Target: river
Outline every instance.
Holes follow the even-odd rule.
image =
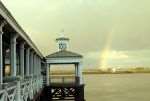
[[[150,101],[150,74],[103,74],[97,75],[97,74],[95,75],[84,75],[84,81],[86,85],[85,86],[85,97],[86,101]]]

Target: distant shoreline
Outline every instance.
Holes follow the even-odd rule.
[[[101,71],[83,71],[83,75],[88,75],[101,74],[134,74],[147,73],[147,74],[150,73],[150,71],[119,71],[113,72],[105,71],[107,72]],[[74,75],[74,72],[60,72],[56,71],[58,72],[53,72],[50,74],[55,75]]]
[[[142,73],[150,74],[150,72],[87,72],[89,73],[85,72],[82,74],[87,75],[93,75],[98,74],[96,75],[103,74],[144,74]]]

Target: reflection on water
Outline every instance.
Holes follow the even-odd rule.
[[[103,74],[99,75],[85,75],[84,78],[86,84],[85,91],[86,101],[150,101],[150,74]]]

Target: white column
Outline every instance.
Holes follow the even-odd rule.
[[[34,66],[33,62],[34,58],[33,57],[34,55],[32,54],[34,54],[32,50],[30,58],[30,75],[33,76],[33,66]]]
[[[11,37],[11,74],[12,76],[16,76],[17,75],[17,71],[16,60],[17,59],[16,56],[16,40],[18,36],[17,34],[13,35]]]
[[[38,64],[38,56],[36,54],[36,74],[37,76],[39,71]]]
[[[31,67],[30,66],[29,62],[31,61],[30,58],[31,60],[30,55],[30,48],[27,48],[26,51],[26,76],[29,76],[30,75],[30,71],[29,71]]]
[[[24,77],[24,44],[26,43],[22,42],[20,45],[20,65],[21,75],[23,79]]]
[[[3,33],[4,32],[0,31],[0,84],[4,83],[3,82],[3,52],[2,41],[2,37]]]
[[[47,74],[46,72],[47,78],[47,85],[49,85],[50,81],[49,83],[50,78],[48,77],[50,76],[49,73],[50,75],[49,70],[50,66],[51,65],[47,64],[47,69],[46,67],[47,71],[46,69]]]
[[[39,58],[39,75],[41,75],[41,58]]]
[[[38,56],[36,54],[36,66],[35,71],[36,69],[36,74],[37,76],[39,71],[38,64]]]
[[[78,74],[78,64],[74,64],[75,66],[75,75],[77,78]]]
[[[37,57],[37,65],[38,71],[37,73],[39,76],[40,72],[40,59],[38,55]]]
[[[80,62],[78,66],[78,75],[80,79],[79,82],[80,80],[80,84],[83,84],[83,80],[82,71],[82,62]]]
[[[37,54],[34,54],[33,57],[33,73],[34,77],[36,73],[35,71],[36,65],[36,56],[35,55]]]
[[[3,27],[4,27],[6,23],[7,22],[3,21],[0,26],[0,84],[4,83],[3,82],[3,49],[2,45],[3,47],[3,41],[2,43],[3,38],[2,40],[3,31]]]
[[[30,75],[33,76],[33,68],[32,70],[33,66],[33,52],[31,50],[30,55]]]
[[[38,67],[40,67],[39,64],[40,60],[39,62],[39,57],[37,57],[37,62],[38,66],[37,64],[38,68],[37,66],[38,70],[37,74],[39,75],[40,68]]]

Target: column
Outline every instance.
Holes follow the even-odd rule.
[[[11,35],[11,74],[12,76],[16,76],[17,75],[17,71],[16,60],[17,59],[16,56],[16,40],[18,36],[17,34],[13,34],[15,35]]]
[[[80,62],[78,66],[78,74],[80,81],[79,79],[81,85],[82,83],[83,85],[83,81],[82,70],[82,62]]]
[[[20,65],[21,75],[23,79],[24,77],[24,44],[26,43],[22,42],[20,45]]]
[[[26,51],[26,76],[29,76],[30,74],[30,48],[27,48]]]
[[[33,57],[33,73],[34,77],[35,75],[36,71],[35,73],[36,63],[36,56],[35,55],[37,54],[34,54]]]
[[[50,82],[48,81],[50,80],[49,75],[50,77],[49,73],[50,75],[49,70],[50,66],[51,65],[47,64],[46,72],[47,78],[47,84],[48,86]]]
[[[36,54],[36,73],[37,77],[39,73],[39,67],[38,56]]]
[[[2,37],[3,33],[3,28],[6,24],[6,21],[3,21],[0,26],[0,84],[4,83],[3,82],[3,41],[2,43],[3,39]]]
[[[30,54],[30,75],[33,76],[33,51],[31,51]]]
[[[76,63],[75,66],[75,79],[77,84],[80,84],[80,80],[79,67],[79,63]]]
[[[39,57],[38,55],[37,58],[37,66],[38,70],[37,74],[39,77],[40,70],[40,66],[39,62],[40,64]]]
[[[39,58],[39,75],[41,75],[41,58]]]
[[[4,45],[2,44],[2,35],[3,35],[3,33],[2,30],[0,30],[0,84],[2,84],[3,83],[3,47],[2,47]],[[2,27],[1,25],[0,27]],[[2,28],[1,29],[2,29]]]
[[[30,48],[27,48],[26,51],[26,76],[29,76],[30,74],[30,69],[31,67],[29,63],[31,59],[30,54]]]
[[[78,74],[78,64],[77,63],[73,65],[75,65],[75,75],[77,78]]]

